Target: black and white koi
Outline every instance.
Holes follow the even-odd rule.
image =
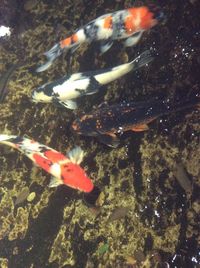
[[[151,53],[147,50],[140,55],[132,61],[112,68],[81,73],[77,73],[70,75],[65,76],[55,81],[45,84],[38,88],[33,91],[32,96],[32,100],[35,102],[45,102],[43,103],[55,102],[59,103],[69,109],[76,109],[77,107],[76,99],[84,95],[90,95],[98,92],[100,87],[109,83],[121,77],[126,74],[139,68],[147,64],[153,60]]]

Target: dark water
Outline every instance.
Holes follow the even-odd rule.
[[[4,0],[0,5],[0,22],[11,27],[13,32],[10,38],[0,39],[2,58],[5,64],[2,73],[12,64],[23,58],[26,62],[25,66],[15,72],[8,86],[9,92],[1,107],[0,131],[4,132],[6,128],[13,134],[27,134],[42,143],[47,143],[58,151],[66,152],[76,144],[81,145],[87,153],[82,165],[93,178],[95,182],[105,194],[105,199],[100,208],[100,213],[93,221],[87,222],[91,212],[76,212],[81,206],[78,200],[84,200],[83,195],[66,187],[60,187],[45,197],[41,194],[45,192],[50,178],[45,172],[39,171],[36,175],[36,180],[31,183],[32,163],[18,153],[2,147],[0,162],[0,190],[1,213],[0,229],[3,230],[5,223],[10,227],[1,232],[0,249],[0,258],[7,258],[8,265],[1,263],[2,267],[20,268],[31,267],[39,268],[44,267],[54,268],[61,267],[143,267],[136,257],[137,265],[126,264],[124,250],[132,240],[131,235],[136,233],[134,222],[138,218],[145,231],[141,235],[142,245],[137,237],[131,253],[127,254],[133,256],[138,248],[151,263],[145,267],[167,267],[167,262],[170,267],[197,268],[200,264],[200,239],[199,224],[200,206],[199,193],[200,177],[198,152],[199,142],[199,110],[191,110],[163,117],[152,123],[148,133],[126,133],[121,136],[119,149],[113,151],[93,138],[74,136],[69,130],[73,119],[84,111],[90,111],[94,105],[98,105],[105,100],[111,104],[123,101],[145,101],[155,97],[181,100],[199,93],[200,38],[199,1],[153,1],[160,5],[167,18],[166,22],[155,27],[143,36],[137,47],[124,49],[120,42],[116,42],[108,52],[101,56],[97,52],[97,44],[92,44],[85,49],[77,50],[69,62],[67,55],[62,55],[48,71],[38,75],[34,71],[44,53],[56,42],[83,24],[103,14],[132,6],[133,1],[47,1],[24,1]],[[124,53],[128,55],[129,60],[135,58],[137,54],[150,48],[157,56],[149,67],[134,74],[130,74],[117,81],[113,86],[105,87],[96,95],[85,97],[80,101],[80,110],[73,112],[62,108],[49,105],[31,103],[29,99],[32,90],[43,83],[57,79],[68,72],[74,72],[116,66],[122,62]],[[116,224],[115,229],[124,226],[126,231],[114,240],[109,240],[112,233],[106,220],[116,206],[124,206],[123,200],[127,200],[134,196],[134,209]],[[55,247],[63,249],[58,254],[61,258],[60,265],[58,258],[49,263],[55,240],[62,225],[67,227],[62,242],[69,239],[74,256],[74,264],[65,263],[68,258],[63,245],[57,243]],[[187,175],[192,184],[192,191],[189,196],[171,173],[171,162],[176,162],[177,158],[183,162],[187,170]],[[27,230],[23,230],[14,240],[9,238],[12,229],[20,219],[17,215],[17,210],[20,206],[29,209]],[[22,183],[36,193],[36,198],[31,204],[26,201],[16,207],[12,207],[17,193],[22,187]],[[167,229],[177,225],[181,227],[175,232],[174,251],[167,246],[158,248],[157,239],[161,237],[163,241],[170,242],[165,235]],[[48,203],[41,210],[37,217],[33,218],[31,212],[42,198]],[[110,247],[103,255],[97,253],[101,243]],[[94,232],[93,238],[86,240],[84,236],[87,230]],[[109,195],[109,191],[114,196],[120,193],[122,197],[122,204],[116,199]],[[150,169],[149,175],[144,175],[144,161]],[[137,5],[150,3],[150,1],[134,1]],[[70,206],[69,214],[63,211]],[[115,258],[108,257],[115,251]],[[170,152],[175,147],[178,153]],[[104,170],[100,173],[101,166]]]

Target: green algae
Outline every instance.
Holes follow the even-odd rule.
[[[11,241],[17,239],[17,238],[22,239],[25,237],[26,232],[28,228],[29,218],[28,220],[29,214],[29,208],[25,208],[19,207],[17,210],[16,216],[14,220],[13,227],[9,233],[8,238]]]
[[[1,268],[8,268],[8,259],[4,258],[0,258],[0,264]]]

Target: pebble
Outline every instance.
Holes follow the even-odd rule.
[[[32,192],[28,195],[27,200],[28,202],[32,202],[36,196],[36,193],[34,192]]]

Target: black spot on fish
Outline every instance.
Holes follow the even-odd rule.
[[[53,89],[51,85],[49,85],[45,86],[45,88],[43,90],[45,94],[46,95],[50,97],[51,95],[52,97]]]
[[[59,98],[61,96],[57,93],[54,93],[53,91],[52,97],[55,97],[55,99]]]
[[[45,153],[49,151],[50,150],[46,150],[48,149],[44,146],[39,146],[39,150],[42,154],[43,152],[45,156]]]
[[[122,32],[126,31],[125,30],[124,19],[123,21],[122,13],[119,17],[119,20],[113,24],[113,30],[115,39],[116,38],[121,36]]]
[[[84,33],[88,39],[92,39],[92,40],[96,39],[98,30],[99,28],[98,26],[93,23],[95,22],[90,22],[92,23],[88,23],[86,26],[85,28],[84,26]]]
[[[22,143],[24,139],[21,137],[15,137],[17,138],[12,138],[8,140],[16,144],[21,144]]]
[[[86,90],[82,89],[77,88],[74,90],[80,93],[80,95],[84,95],[85,91]]]

